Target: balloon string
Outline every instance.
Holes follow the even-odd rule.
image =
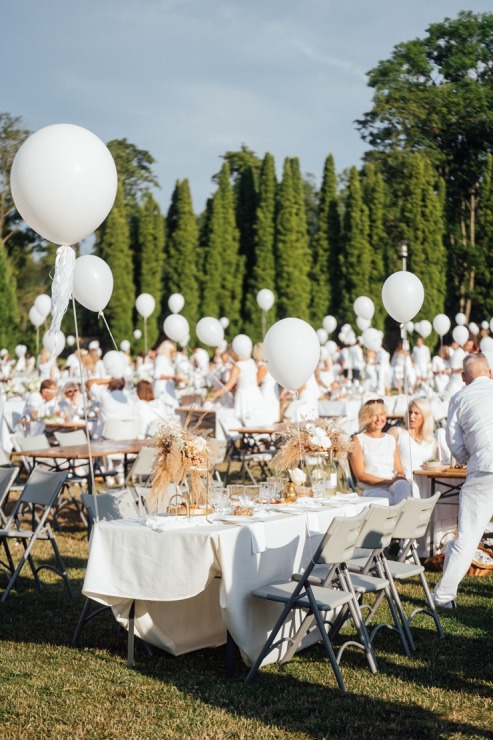
[[[101,311],[98,315],[99,318],[100,316],[103,320],[107,329],[111,339],[114,347],[117,352],[118,348],[115,340],[109,326],[107,322],[103,311]]]
[[[81,384],[82,388],[82,394],[85,422],[85,430],[88,449],[88,454],[92,491],[96,494],[95,478],[91,442],[89,431],[89,423],[86,393],[83,376],[83,367],[82,363],[77,318],[75,304],[75,300],[72,294],[72,302],[76,340],[77,351]],[[95,519],[97,523],[99,521],[97,495],[94,496],[95,510]]]
[[[300,468],[302,468],[303,462],[303,457],[301,437],[300,419],[298,411],[296,413],[296,422],[297,434],[298,438],[299,452]],[[293,403],[297,402],[299,395],[297,390],[293,392]]]

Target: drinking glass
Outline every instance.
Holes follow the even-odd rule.
[[[266,504],[271,503],[276,497],[276,485],[268,480],[268,481],[260,483],[260,489],[259,498],[262,504]]]

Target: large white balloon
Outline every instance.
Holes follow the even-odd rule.
[[[226,317],[221,317],[219,320],[220,323],[223,328],[223,329],[227,329],[230,323],[228,318]]]
[[[40,313],[35,306],[32,306],[29,312],[29,318],[31,322],[36,328],[40,326],[44,321],[46,317],[41,314]]]
[[[486,352],[492,352],[493,350],[493,338],[489,336],[485,337],[484,336],[480,343],[480,348],[481,352],[485,353]]]
[[[425,339],[431,334],[432,330],[432,325],[428,320],[424,319],[419,322],[419,334]]]
[[[382,300],[385,308],[388,314],[397,321],[404,324],[414,318],[421,308],[424,300],[424,288],[419,278],[411,272],[405,271],[398,271],[389,276],[382,287]]]
[[[172,313],[164,320],[163,329],[167,337],[173,341],[183,344],[189,336],[189,322],[183,315],[176,313]]]
[[[317,333],[318,338],[321,345],[324,345],[328,340],[328,332],[323,328],[319,328],[316,333]]]
[[[121,352],[115,350],[111,350],[104,355],[103,362],[106,372],[113,378],[123,378],[125,374],[126,362],[125,355]]]
[[[480,330],[478,325],[474,322],[470,322],[468,326],[470,333],[476,336],[478,335]]]
[[[461,326],[466,324],[467,318],[465,314],[461,312],[460,312],[456,314],[455,319],[456,324]]]
[[[51,332],[49,331],[44,334],[42,342],[44,348],[50,352],[55,357],[60,355],[63,350],[65,346],[65,337],[62,331]]]
[[[322,324],[323,328],[327,331],[329,335],[336,329],[337,325],[337,321],[334,316],[330,315],[328,315],[323,318]]]
[[[373,301],[369,297],[365,296],[359,296],[354,302],[353,307],[355,312],[357,316],[367,320],[371,320],[374,314],[375,309]]]
[[[199,340],[204,344],[211,346],[219,346],[224,338],[224,330],[219,320],[212,317],[203,317],[197,322],[196,329],[196,333]]]
[[[96,255],[85,255],[80,257],[75,261],[73,279],[73,295],[76,301],[89,310],[99,313],[105,309],[112,295],[114,282],[111,269],[107,263]]]
[[[433,320],[433,327],[437,334],[442,337],[450,330],[451,324],[450,318],[444,314],[437,314]]]
[[[316,332],[307,322],[297,318],[287,318],[273,324],[265,335],[263,343],[263,353],[269,372],[280,385],[290,390],[296,390],[303,386],[314,372],[320,359],[320,344]]]
[[[275,299],[274,293],[270,289],[262,289],[258,292],[256,297],[257,303],[262,310],[267,311],[273,306]]]
[[[377,329],[369,327],[364,330],[362,334],[362,340],[365,347],[376,352],[381,348],[382,344],[382,338],[381,334]]]
[[[241,359],[246,359],[250,358],[253,348],[253,343],[251,339],[246,334],[240,334],[235,336],[232,342],[232,348],[236,355]]]
[[[113,157],[103,142],[89,130],[72,124],[56,124],[42,128],[28,138],[22,145],[15,156],[11,171],[10,181],[12,194],[17,210],[28,225],[44,238],[54,244],[66,246],[75,244],[94,232],[106,217],[113,206],[117,190],[117,173]]]
[[[457,325],[453,330],[452,335],[454,340],[461,346],[463,346],[469,338],[469,332],[468,328],[463,325]]]
[[[168,300],[168,304],[169,310],[173,313],[179,313],[183,308],[185,304],[185,299],[183,295],[179,293],[175,293],[170,296]]]
[[[147,293],[142,293],[137,297],[135,305],[137,311],[142,317],[146,319],[154,312],[155,308],[155,299],[151,294]]]
[[[45,294],[41,294],[36,298],[34,302],[34,306],[41,316],[42,315],[44,321],[51,310],[51,299],[49,295]]]
[[[361,331],[363,331],[369,327],[370,327],[371,321],[370,319],[367,319],[360,316],[357,316],[356,321],[356,323],[358,327]]]

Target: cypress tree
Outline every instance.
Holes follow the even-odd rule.
[[[182,314],[189,320],[191,339],[195,337],[195,325],[199,318],[199,303],[200,295],[198,258],[199,234],[197,220],[194,213],[192,199],[188,179],[176,182],[167,217],[167,230],[165,276],[165,293],[167,298],[174,293],[181,293],[185,299],[185,304]]]
[[[312,288],[312,296],[311,317],[314,325],[320,325],[323,318],[327,313],[332,299],[332,294],[329,271],[331,262],[330,222],[332,207],[337,198],[337,183],[333,156],[329,155],[325,161],[319,200],[317,223],[317,231],[312,240],[312,267],[310,277]]]
[[[165,242],[164,221],[159,205],[150,192],[144,195],[143,202],[138,212],[138,240],[140,256],[140,270],[139,293],[148,293],[152,295],[156,303],[155,311],[147,320],[147,342],[149,347],[154,345],[158,337],[161,312],[160,310],[163,288],[164,247]],[[138,322],[144,321],[139,317]]]
[[[479,322],[493,316],[493,295],[491,289],[491,284],[493,277],[493,156],[488,154],[480,187],[480,194],[478,206],[477,240],[478,250],[480,257],[477,267],[477,277],[474,296],[475,313],[472,319]]]
[[[259,181],[258,204],[255,217],[254,230],[254,252],[251,270],[246,270],[244,309],[245,320],[244,327],[245,332],[256,342],[262,339],[261,311],[256,300],[257,293],[265,287],[275,292],[275,281],[276,271],[274,254],[275,242],[276,197],[277,184],[274,158],[270,153],[266,153],[261,168]],[[269,314],[270,323],[275,322],[276,310],[275,303]]]
[[[129,228],[126,217],[123,194],[123,186],[119,184],[114,206],[106,220],[100,246],[102,258],[107,262],[113,273],[114,284],[113,293],[105,312],[108,323],[117,344],[122,340],[132,336],[133,322],[133,314],[135,302],[135,287],[133,277],[133,271],[132,254],[130,248]]]
[[[16,331],[18,326],[18,312],[16,290],[16,283],[11,264],[3,240],[0,238],[0,346],[7,347],[17,341]]]
[[[362,199],[362,190],[359,175],[356,167],[352,167],[350,171],[344,217],[343,239],[344,238],[343,252],[340,257],[341,291],[341,302],[339,314],[340,321],[354,324],[355,318],[353,305],[356,298],[363,295],[368,296],[370,291],[371,253],[369,241],[369,225],[368,210]]]
[[[368,209],[369,221],[369,241],[371,252],[370,283],[368,295],[373,301],[375,305],[375,312],[372,322],[372,326],[383,330],[386,318],[386,312],[381,299],[381,291],[383,284],[388,276],[385,257],[388,250],[388,240],[386,234],[384,222],[385,210],[385,184],[382,176],[371,163],[364,167],[363,193],[365,203]]]
[[[276,224],[276,260],[277,272],[276,291],[278,298],[278,318],[297,317],[308,321],[310,313],[310,282],[309,278],[310,264],[302,183],[297,160],[286,158],[284,162],[282,179],[279,190]]]

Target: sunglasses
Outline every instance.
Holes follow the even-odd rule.
[[[73,390],[68,390],[70,391],[66,391],[65,394],[65,395],[69,396],[74,395],[79,391]]]
[[[374,404],[380,404],[384,405],[384,400],[382,399],[373,399],[366,401],[364,404],[364,406],[368,406]]]

